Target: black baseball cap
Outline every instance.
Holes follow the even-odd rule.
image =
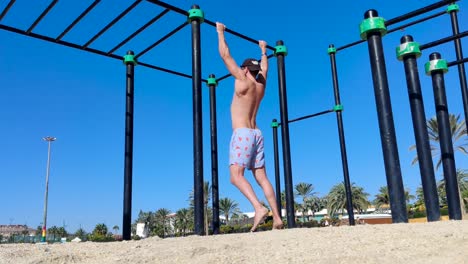
[[[250,70],[248,71],[260,71],[261,69],[260,62],[257,60],[253,58],[248,58],[242,63],[241,67],[246,67]]]

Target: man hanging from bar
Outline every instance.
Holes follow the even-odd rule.
[[[224,32],[226,28],[224,24],[217,22],[216,27],[218,35],[218,46],[220,55],[229,71],[235,79],[234,92],[231,107],[231,114],[233,133],[230,144],[230,177],[231,183],[237,187],[246,197],[255,209],[255,213],[254,222],[251,231],[255,231],[259,225],[264,221],[268,214],[268,209],[263,206],[258,199],[251,185],[244,176],[245,168],[251,170],[255,179],[262,189],[272,210],[273,218],[273,229],[280,229],[284,226],[278,210],[274,191],[272,185],[267,177],[264,163],[264,146],[262,134],[256,123],[256,117],[261,101],[264,96],[268,67],[268,59],[266,53],[266,41],[259,40],[259,46],[261,50],[261,60],[260,62],[255,59],[246,59],[240,67],[237,64],[231,55],[225,37]]]

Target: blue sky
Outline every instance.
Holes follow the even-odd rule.
[[[1,184],[0,224],[25,224],[34,227],[42,223],[47,153],[47,143],[41,139],[48,135],[58,138],[53,144],[49,188],[48,226],[65,224],[67,229],[73,232],[81,226],[90,232],[97,223],[104,223],[110,227],[122,224],[123,190],[125,90],[125,67],[120,61],[0,30],[0,72],[2,77],[1,118],[3,126],[0,132],[2,150],[0,154]],[[224,22],[228,28],[256,39],[263,39],[273,46],[277,40],[284,40],[289,53],[286,59],[287,92],[290,119],[330,109],[334,104],[329,58],[326,51],[329,43],[339,47],[359,39],[359,25],[366,10],[375,8],[383,18],[389,19],[435,2],[426,0],[364,1],[336,1],[331,4],[324,1],[209,1],[197,1],[208,20]],[[152,211],[163,208],[175,211],[188,205],[189,194],[193,187],[192,102],[191,80],[137,65],[135,79],[133,201],[133,220],[137,217],[139,210]],[[362,187],[373,196],[386,182],[367,47],[365,43],[337,53],[337,61],[351,181]],[[325,195],[331,187],[343,180],[335,114],[330,114],[290,124],[293,183],[305,182],[312,183],[319,195]],[[421,183],[418,167],[410,164],[415,153],[408,150],[414,139],[403,65],[396,60],[395,49],[403,35],[410,34],[421,44],[451,35],[450,18],[446,15],[385,37],[384,44],[397,139],[404,185],[413,192]],[[228,145],[231,134],[229,109],[233,90],[233,78],[221,81],[217,89],[217,101],[220,198],[228,197],[238,202],[242,211],[252,211],[250,204],[229,181],[228,158]],[[191,34],[189,25],[140,59],[143,61],[191,75]],[[267,171],[270,179],[274,180],[271,120],[280,117],[276,59],[272,57],[266,95],[256,121],[265,134]],[[126,0],[112,1],[108,0],[99,4],[95,10],[62,40],[83,44],[134,1]],[[109,50],[163,9],[144,1],[137,8],[92,44],[92,48]],[[88,1],[61,1],[32,32],[56,37],[92,2]],[[181,24],[185,18],[177,13],[171,12],[117,51],[120,56],[130,49],[139,52]],[[218,54],[216,29],[202,23],[202,65],[203,79],[212,73],[219,77],[228,73]],[[16,3],[0,24],[27,29],[50,1],[22,1]],[[209,90],[203,86],[204,179],[211,181],[210,165]],[[463,112],[457,69],[452,67],[445,77],[450,112],[458,114]],[[245,57],[260,57],[260,50],[256,45],[228,34],[227,39],[233,56],[239,64]],[[431,80],[420,72],[427,118],[435,115]],[[452,42],[424,52],[418,64],[421,72],[431,52],[438,51],[449,61],[456,60]],[[468,22],[465,2],[460,2],[459,22],[463,32]],[[468,169],[467,157],[456,154],[457,168]],[[193,3],[188,1],[170,1],[174,5],[188,10]],[[0,0],[0,8],[4,8],[8,1]],[[255,187],[261,199],[265,200],[259,188]],[[441,179],[441,168],[436,174],[437,179]]]

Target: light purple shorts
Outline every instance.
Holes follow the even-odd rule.
[[[231,138],[230,147],[230,155],[229,164],[241,166],[249,169],[256,168],[260,168],[264,166],[264,145],[262,133],[259,129],[242,128],[235,129]]]

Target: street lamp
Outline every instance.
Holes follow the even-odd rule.
[[[50,160],[51,146],[51,142],[56,140],[56,138],[54,137],[47,136],[42,139],[48,142],[48,156],[47,160],[46,177],[45,197],[44,204],[44,216],[42,230],[42,235],[41,242],[46,242],[46,229],[47,213],[48,193],[49,171],[50,173]]]

